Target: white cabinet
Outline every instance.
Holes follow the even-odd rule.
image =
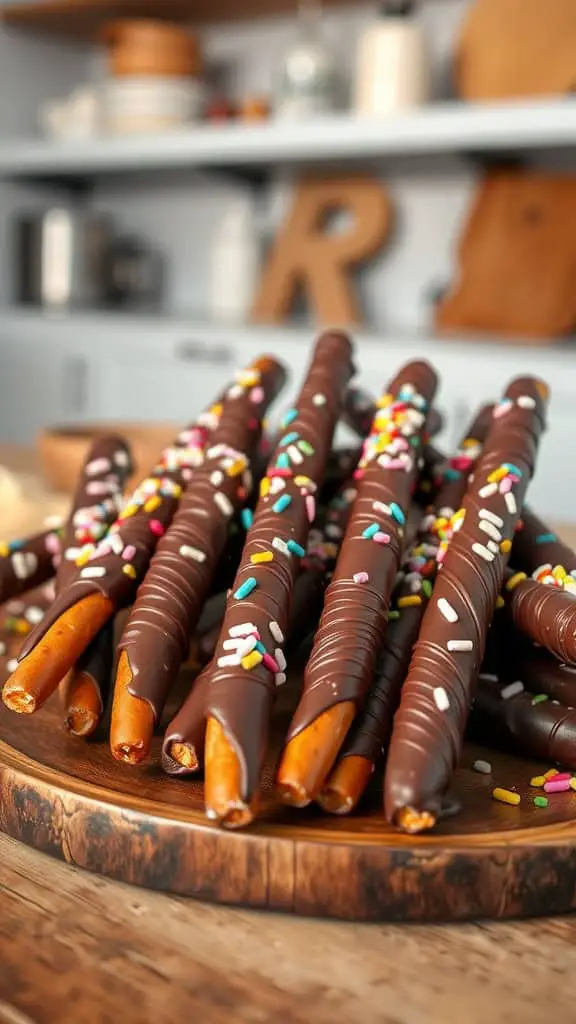
[[[31,444],[39,431],[46,426],[85,419],[89,411],[90,366],[88,358],[80,353],[57,352],[51,347],[43,344],[7,341],[0,339],[0,441]]]

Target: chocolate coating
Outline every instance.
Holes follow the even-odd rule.
[[[167,727],[162,745],[161,758],[161,764],[164,771],[170,775],[186,775],[193,774],[194,770],[179,763],[170,754],[172,743],[184,743],[193,748],[198,760],[199,768],[203,766],[206,728],[206,694],[214,663],[210,663],[194,681],[191,690],[182,706]]]
[[[0,545],[0,604],[13,599],[40,585],[54,576],[60,556],[61,546],[61,530],[55,528],[43,531],[23,540],[7,542]]]
[[[526,578],[514,588],[509,596],[505,590],[505,595],[510,597],[510,606],[515,625],[534,641],[545,647],[561,661],[576,664],[576,598],[563,590]]]
[[[184,487],[203,458],[204,447],[211,433],[218,424],[221,408],[219,398],[196,422],[179,434],[172,446],[161,453],[159,462],[128,500],[106,536],[99,544],[87,565],[76,568],[42,622],[27,639],[20,654],[20,661],[33,649],[59,617],[84,598],[99,593],[108,598],[115,610],[130,604],[145,574],[158,540],[171,521]]]
[[[357,716],[345,743],[341,756],[361,756],[375,765],[390,740],[393,717],[399,701],[401,688],[407,673],[414,645],[417,641],[421,625],[437,570],[436,558],[440,542],[441,523],[449,508],[453,512],[460,507],[466,490],[469,474],[473,472],[491,423],[492,405],[482,408],[470,426],[453,458],[447,464],[434,502],[423,519],[414,541],[403,559],[401,570],[403,578],[394,593],[393,605],[397,617],[388,623],[384,647],[374,682],[368,694],[364,708]],[[420,602],[406,605],[406,601]]]
[[[566,544],[531,510],[525,509],[522,516],[522,527],[515,535],[510,561],[515,568],[530,575],[546,562],[553,566],[562,565],[569,573],[576,569],[576,553]]]
[[[518,378],[509,385],[503,399],[494,410],[494,420],[481,458],[463,503],[463,518],[454,523],[455,532],[449,544],[422,625],[403,690],[400,706],[395,718],[385,778],[385,809],[388,820],[394,822],[405,808],[417,813],[428,812],[437,819],[442,801],[459,758],[474,687],[483,658],[487,632],[502,583],[514,530],[533,471],[539,438],[544,427],[546,389],[533,378]]]
[[[372,681],[386,628],[391,594],[399,567],[404,540],[403,525],[407,519],[412,491],[416,481],[418,456],[427,413],[436,389],[436,374],[426,362],[414,362],[406,365],[389,384],[385,407],[376,416],[359,465],[358,491],[331,583],[327,589],[323,612],[305,673],[303,693],[289,728],[287,742],[304,730],[319,716],[337,703],[351,701],[360,706]],[[373,540],[370,532],[375,529],[382,542]],[[363,581],[355,580],[358,573],[365,574]]]
[[[269,357],[257,361],[245,375],[246,385],[236,383],[223,398],[220,422],[213,434],[202,465],[198,467],[168,530],[159,542],[119,642],[119,649],[127,654],[132,675],[129,691],[133,696],[148,701],[158,721],[171,685],[188,653],[190,637],[196,626],[227,541],[231,518],[243,504],[251,487],[250,458],[259,436],[266,409],[284,385],[285,372],[281,364]]]
[[[543,649],[536,649],[531,644],[524,657],[520,657],[516,663],[513,678],[520,679],[532,694],[545,694],[552,700],[557,701],[567,707],[576,707],[576,668],[559,661]]]
[[[267,658],[275,659],[277,649],[281,662],[288,628],[291,595],[299,566],[299,550],[290,551],[286,544],[295,544],[306,551],[310,513],[306,499],[314,496],[322,482],[336,424],[341,412],[344,391],[353,372],[351,343],[345,334],[327,331],[318,341],[296,406],[284,417],[283,424],[286,434],[277,444],[246,541],[240,565],[228,604],[208,687],[206,714],[218,720],[240,761],[242,772],[242,799],[250,800],[256,789],[268,740],[269,721],[276,687],[282,680],[280,673],[261,662],[252,666],[226,663],[222,658],[242,659],[229,649],[230,631],[248,622],[255,626]],[[272,553],[272,561],[255,564],[250,559],[263,553]],[[253,578],[256,582],[254,589],[241,598],[245,588]]]

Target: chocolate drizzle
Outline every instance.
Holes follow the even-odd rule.
[[[385,643],[377,673],[364,707],[355,720],[348,736],[341,756],[361,756],[375,765],[390,740],[393,718],[424,614],[432,592],[432,587],[437,571],[437,556],[442,538],[446,536],[447,521],[461,505],[466,490],[469,474],[473,472],[491,423],[492,405],[482,408],[463,439],[455,456],[447,462],[434,504],[427,510],[414,541],[403,560],[401,570],[403,578],[394,593],[391,620],[388,624]]]
[[[391,382],[374,420],[357,473],[358,492],[332,580],[327,590],[323,612],[305,673],[303,694],[288,731],[287,742],[304,730],[327,709],[342,701],[351,701],[360,706],[372,681],[386,628],[391,594],[399,567],[411,494],[417,477],[417,464],[427,413],[436,389],[436,377],[431,367],[423,362],[408,363]]]
[[[344,391],[353,372],[350,340],[340,332],[326,332],[317,342],[311,364],[295,407],[284,416],[282,427],[286,432],[278,443],[264,479],[253,523],[248,532],[240,566],[232,589],[208,685],[206,715],[217,719],[238,756],[242,770],[242,799],[250,800],[256,789],[268,740],[269,721],[276,687],[285,681],[283,648],[288,626],[291,595],[300,560],[304,556],[310,523],[315,517],[315,496],[322,482],[336,424],[341,412]]]
[[[198,621],[227,540],[231,518],[244,502],[251,489],[250,457],[259,437],[265,412],[282,387],[286,372],[278,362],[270,358],[262,358],[242,374],[223,399],[220,422],[213,434],[202,465],[198,467],[169,528],[159,542],[120,640],[119,649],[127,654],[132,675],[129,691],[133,696],[148,701],[158,721],[170,687],[188,653],[190,637]]]
[[[452,523],[454,534],[448,546],[422,626],[402,692],[401,704],[395,718],[385,778],[385,807],[388,820],[402,824],[400,812],[412,812],[419,820],[416,831],[440,814],[441,802],[459,758],[472,694],[483,657],[487,634],[501,586],[515,528],[534,467],[538,442],[544,426],[544,387],[531,377],[513,380],[494,412],[494,422],[462,507]]]

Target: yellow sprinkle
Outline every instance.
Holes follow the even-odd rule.
[[[502,788],[495,788],[492,793],[493,798],[498,801],[504,803],[516,806],[519,804],[521,799],[519,794]]]
[[[126,506],[122,511],[121,516],[122,519],[130,518],[132,516],[138,511],[138,507],[135,503],[131,503]]]
[[[254,650],[242,658],[241,663],[242,667],[247,670],[250,670],[255,667],[262,662],[263,658],[260,652]]]
[[[245,388],[250,388],[258,384],[261,378],[261,373],[257,370],[247,369],[238,373],[237,378],[238,382]]]
[[[499,610],[505,606],[505,602],[503,597],[499,594],[496,601],[496,609]]]
[[[562,580],[566,578],[567,573],[564,567],[558,564],[552,571],[552,575],[558,580]]]
[[[512,591],[522,582],[527,578],[526,573],[518,572],[511,577],[506,583],[506,588],[508,591]]]
[[[499,468],[490,473],[487,479],[487,482],[490,483],[498,482],[507,476],[507,470],[503,467],[499,467]]]
[[[154,511],[162,504],[162,500],[159,496],[154,496],[149,498],[144,505],[144,511],[148,513]]]
[[[210,407],[209,412],[214,415],[219,417],[222,412],[222,403],[216,403]]]
[[[410,596],[406,596],[399,598],[397,604],[398,608],[402,608],[407,607],[421,605],[422,603],[421,597],[417,595],[412,595]]]
[[[542,788],[547,780],[545,775],[533,777],[530,781],[530,786],[538,788]]]
[[[9,545],[4,542],[0,542],[0,557],[7,557],[10,552],[10,550]]]
[[[264,497],[268,495],[270,490],[270,480],[268,477],[264,477],[260,484],[260,497]]]
[[[378,399],[376,405],[378,409],[387,408],[393,401],[393,396],[389,393],[385,393]]]
[[[507,539],[503,539],[500,544],[500,551],[503,553],[507,553],[511,550],[512,544],[511,540]]]
[[[183,493],[183,489],[181,485],[175,484],[173,486],[172,492],[172,496],[177,499],[179,499]]]
[[[464,448],[475,447],[478,443],[478,441],[472,437],[469,437],[464,440],[462,444],[462,448]]]
[[[21,634],[25,634],[29,632],[31,627],[29,623],[25,619],[21,619],[16,621],[15,625],[15,629],[16,633]]]
[[[295,485],[299,487],[305,487],[310,485],[313,481],[308,476],[302,475],[297,475],[294,479]]]
[[[558,774],[559,774],[558,769],[553,768],[548,770],[548,771],[544,773],[544,778],[547,780],[552,778]]]
[[[228,468],[227,473],[229,477],[234,477],[240,474],[244,469],[246,465],[246,459],[238,459]]]
[[[264,563],[272,561],[274,556],[272,552],[268,551],[256,553],[250,556],[250,561],[254,564]]]
[[[435,524],[434,524],[436,528],[440,529],[448,525],[448,519],[445,517],[439,517],[435,520]]]
[[[576,778],[572,778],[570,781],[570,787],[572,790],[576,790]]]
[[[133,565],[128,563],[122,566],[122,572],[130,578],[134,580],[137,576],[136,570]]]
[[[89,560],[94,550],[93,546],[90,550],[82,552],[75,561],[75,565],[80,567],[86,564]]]

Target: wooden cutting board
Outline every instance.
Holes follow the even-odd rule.
[[[454,77],[458,94],[467,100],[493,100],[503,98],[576,92],[576,3],[572,0],[476,0],[465,18],[456,50],[454,64]]]
[[[437,309],[436,320],[438,328],[484,330],[540,339],[562,336],[570,332],[576,323],[576,176],[559,176],[510,170],[490,172],[481,183],[457,248],[457,278]]]

